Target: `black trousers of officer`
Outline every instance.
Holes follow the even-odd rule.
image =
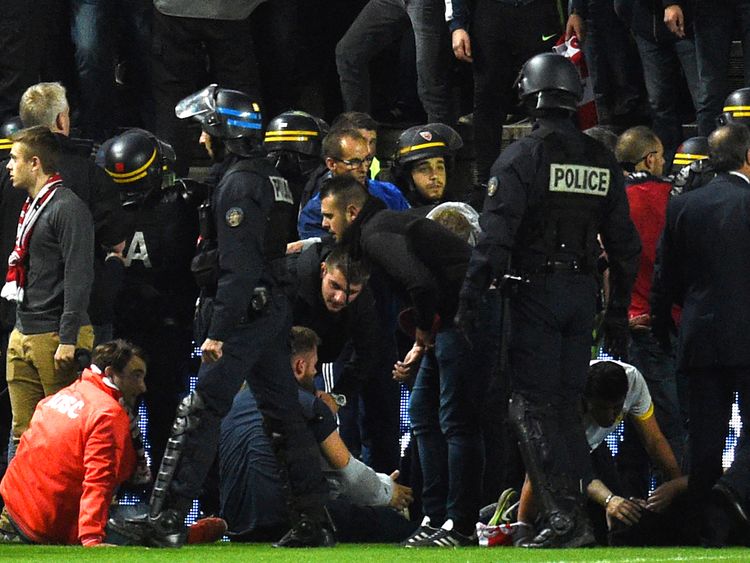
[[[148,369],[146,379],[147,392],[142,396],[148,411],[148,422],[147,435],[151,448],[151,467],[156,471],[160,466],[167,442],[170,436],[175,413],[181,396],[187,391],[188,374],[195,372],[191,368],[192,335],[190,329],[174,326],[161,326],[146,330],[130,327],[130,330],[117,330],[117,337],[126,339],[143,348],[148,358]]]
[[[275,292],[267,307],[248,322],[238,325],[231,336],[224,342],[222,358],[218,362],[201,364],[196,389],[205,402],[205,411],[200,414],[200,425],[188,437],[177,472],[170,488],[170,502],[180,507],[197,496],[216,455],[220,434],[220,422],[230,409],[234,398],[243,381],[247,382],[257,400],[267,430],[272,436],[280,466],[288,474],[293,512],[297,515],[304,513],[313,518],[322,518],[322,506],[327,494],[327,485],[320,468],[318,447],[303,417],[298,399],[298,386],[291,371],[289,334],[291,329],[291,309],[286,298]]]
[[[572,483],[576,487],[582,478],[584,487],[591,479],[591,468],[588,448],[581,416],[581,404],[591,352],[593,322],[597,295],[597,284],[593,276],[573,271],[531,275],[530,284],[521,284],[511,303],[511,337],[509,345],[509,361],[512,394],[522,396],[528,406],[527,417],[534,421],[534,430],[542,434],[533,446],[541,460],[541,471],[549,485],[552,480],[561,484],[554,489],[569,489]],[[533,483],[535,490],[544,483]]]

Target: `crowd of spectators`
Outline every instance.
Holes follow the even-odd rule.
[[[744,291],[745,277],[711,261],[712,248],[724,264],[742,260],[743,236],[723,241],[745,224],[746,199],[731,190],[750,182],[750,88],[731,92],[727,78],[732,37],[749,33],[745,3],[676,1],[426,0],[313,1],[57,0],[44,4],[5,0],[0,38],[0,255],[9,262],[0,307],[3,378],[1,444],[7,442],[0,541],[27,543],[180,545],[226,534],[234,541],[274,541],[283,547],[328,546],[337,542],[399,542],[407,548],[476,545],[476,522],[493,512],[487,506],[510,486],[521,498],[510,511],[512,543],[529,547],[700,543],[713,546],[747,542],[750,481],[744,432],[731,469],[722,477],[720,460],[733,394],[746,389],[742,298],[724,313],[738,324],[735,332],[720,330],[719,308]],[[504,125],[527,118],[571,136],[534,141],[586,148],[618,176],[600,185],[620,223],[586,235],[605,243],[595,268],[547,256],[540,264],[514,264],[512,280],[484,275],[500,253],[486,250],[491,240],[511,256],[514,232],[502,226],[513,201],[509,185],[540,168],[537,150],[518,167],[499,160]],[[577,323],[577,350],[608,351],[615,359],[595,362],[555,399],[533,405],[516,393],[538,384],[541,371],[557,369],[548,350],[521,359],[523,303],[569,268],[597,279],[599,317]],[[520,76],[526,99],[518,101],[516,79],[525,61],[576,35],[588,60],[599,125],[584,136],[574,132],[572,91],[537,89]],[[576,524],[556,531],[549,518],[548,500],[571,486],[562,456],[557,474],[541,482],[534,450],[540,442],[584,451],[587,442],[573,430],[585,427],[589,455],[576,493],[587,505],[570,509]],[[143,510],[119,517],[110,501],[125,491],[143,496]],[[186,510],[200,493],[205,521],[186,533]],[[471,184],[455,173],[459,150],[476,164]],[[409,433],[402,436],[399,402],[402,387],[409,388]],[[195,344],[202,354],[197,390],[187,389]],[[623,421],[624,438],[615,457],[604,439]],[[385,128],[400,131],[392,154],[377,143]],[[623,314],[619,346],[611,346],[613,310]],[[136,421],[141,400],[150,420],[144,437]],[[695,120],[698,135],[687,140],[682,126]],[[38,497],[18,494],[32,480]],[[553,406],[562,426],[549,423]],[[695,243],[697,231],[714,242]]]

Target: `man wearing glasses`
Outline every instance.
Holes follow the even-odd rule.
[[[323,142],[323,153],[325,164],[329,172],[323,182],[332,177],[343,176],[350,176],[357,180],[373,196],[383,201],[390,210],[404,210],[410,207],[407,201],[399,189],[391,183],[369,179],[368,174],[373,158],[370,154],[367,140],[359,131],[352,129],[334,129],[326,137]],[[305,206],[300,213],[298,221],[298,231],[301,239],[323,236],[326,232],[322,226],[322,220],[320,196],[316,194]]]

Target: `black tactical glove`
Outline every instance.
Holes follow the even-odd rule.
[[[605,351],[615,358],[622,359],[626,359],[629,340],[629,331],[627,313],[626,309],[617,308],[611,309],[605,311],[602,327]]]

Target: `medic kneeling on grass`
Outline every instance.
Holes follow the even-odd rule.
[[[0,485],[0,492],[5,503],[0,520],[0,541],[39,544],[59,544],[93,546],[109,545],[105,529],[112,499],[117,487],[128,480],[141,486],[151,479],[134,413],[137,396],[145,391],[146,364],[142,352],[135,346],[120,339],[99,345],[93,352],[93,362],[74,383],[38,403],[29,427],[23,434],[17,450]]]

